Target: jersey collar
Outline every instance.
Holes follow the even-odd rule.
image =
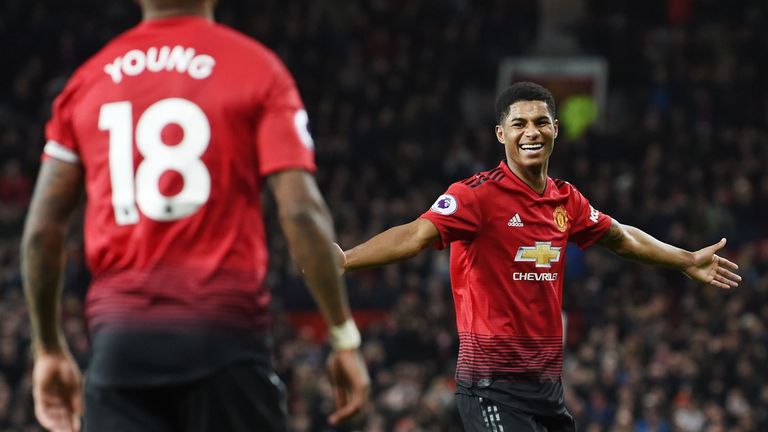
[[[507,177],[521,189],[525,191],[530,195],[536,198],[540,198],[545,197],[550,189],[550,183],[551,179],[548,175],[546,179],[545,188],[541,194],[540,194],[534,190],[513,172],[512,172],[507,163],[506,160],[502,160],[499,166]]]

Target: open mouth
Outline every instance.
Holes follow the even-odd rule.
[[[545,144],[541,143],[527,143],[525,144],[521,144],[520,143],[519,148],[525,151],[531,152],[535,152],[543,148]]]

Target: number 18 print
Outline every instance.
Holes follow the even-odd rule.
[[[135,141],[138,151],[143,157],[134,174],[132,104],[126,101],[109,103],[101,106],[99,117],[99,129],[109,131],[109,166],[113,205],[116,223],[120,225],[136,224],[139,220],[139,210],[148,218],[158,221],[169,221],[181,219],[194,213],[209,199],[211,183],[209,171],[200,158],[210,143],[210,125],[207,117],[200,107],[188,100],[179,98],[169,98],[158,101],[147,108],[140,116],[136,126]],[[160,188],[160,176],[168,170],[178,172],[183,179],[183,188],[173,196],[162,195]],[[183,135],[182,141],[175,145],[166,145],[161,138],[162,129],[171,124],[176,124],[181,128]]]

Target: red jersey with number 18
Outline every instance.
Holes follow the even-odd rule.
[[[572,241],[585,248],[601,237],[609,228],[612,219],[593,208],[580,192],[569,183],[548,178],[544,192],[539,195],[512,173],[505,161],[496,168],[453,184],[422,217],[431,221],[438,229],[441,239],[438,249],[451,245],[451,278],[460,342],[456,379],[459,384],[468,387],[489,385],[495,382],[511,381],[558,382],[561,374],[563,349],[563,331],[561,314],[563,277],[566,243]]]
[[[54,103],[53,115],[46,128],[45,156],[83,165],[87,196],[85,234],[87,262],[94,277],[87,298],[87,315],[92,332],[116,326],[194,322],[263,330],[268,322],[269,293],[262,285],[268,261],[259,196],[266,176],[284,169],[315,170],[312,140],[307,130],[307,115],[291,75],[273,52],[242,34],[204,18],[191,16],[145,21],[115,39],[77,70]]]

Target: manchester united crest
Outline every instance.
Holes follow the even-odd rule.
[[[568,217],[566,209],[562,206],[558,206],[553,213],[553,219],[556,225],[561,232],[565,232],[568,227]]]

